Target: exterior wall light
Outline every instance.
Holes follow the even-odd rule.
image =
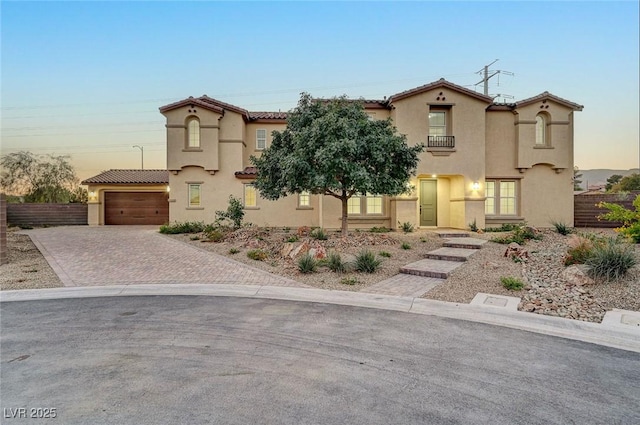
[[[480,189],[480,185],[478,181],[476,181],[472,183],[472,188],[475,192],[476,191]]]
[[[167,185],[166,188],[166,192],[169,193],[170,191],[170,186]]]

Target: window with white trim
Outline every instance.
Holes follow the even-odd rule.
[[[188,184],[188,196],[189,194],[188,203],[188,207],[201,207],[201,184]]]
[[[200,148],[200,129],[199,120],[195,117],[193,117],[188,120],[187,127],[187,148]]]
[[[535,142],[536,146],[544,146],[548,145],[549,139],[548,141],[547,126],[547,120],[544,114],[539,114],[536,116],[535,133]]]
[[[298,206],[301,207],[310,207],[310,193],[306,191],[302,192],[298,195]]]
[[[485,181],[485,192],[486,196],[485,205],[485,214],[490,215],[517,215],[517,188],[516,181],[502,180]]]
[[[429,136],[447,136],[446,113],[445,111],[429,111]]]
[[[252,184],[245,184],[244,187],[244,207],[256,207],[257,205],[257,191],[254,185]]]
[[[383,196],[365,195],[355,195],[348,200],[348,215],[382,215],[383,211]]]
[[[256,132],[256,149],[258,150],[262,150],[266,149],[266,142],[267,138],[266,129],[257,129]]]

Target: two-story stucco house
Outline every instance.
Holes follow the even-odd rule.
[[[368,100],[364,102],[366,111],[374,119],[391,118],[399,133],[406,135],[409,145],[425,142],[429,148],[421,155],[417,173],[410,182],[415,189],[410,194],[396,197],[360,196],[349,201],[349,228],[369,228],[375,226],[397,227],[399,222],[410,222],[416,226],[466,228],[475,221],[478,227],[525,221],[535,226],[548,227],[553,220],[573,224],[573,112],[582,110],[582,106],[546,92],[512,104],[495,104],[491,98],[441,79],[435,82],[393,95],[384,100]],[[159,108],[166,118],[167,138],[167,166],[169,173],[169,216],[171,221],[214,220],[216,210],[226,210],[230,194],[244,202],[246,220],[259,226],[319,226],[327,228],[340,228],[340,202],[333,198],[317,195],[301,194],[274,201],[262,199],[251,184],[256,175],[249,158],[269,147],[273,131],[285,129],[287,114],[278,112],[253,112],[205,96],[193,97]]]

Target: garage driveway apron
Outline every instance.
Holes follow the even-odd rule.
[[[157,226],[104,226],[88,227],[59,227],[31,230],[27,232],[65,286],[88,286],[132,284],[191,283],[265,285],[299,287],[307,286],[295,281],[260,270],[159,234]]]

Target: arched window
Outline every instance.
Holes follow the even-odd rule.
[[[546,117],[539,113],[536,117],[535,131],[536,141],[535,140],[536,145],[541,146],[547,145],[548,142],[547,137],[547,126]]]
[[[200,148],[200,127],[198,118],[193,117],[188,120],[187,125],[187,148]]]

